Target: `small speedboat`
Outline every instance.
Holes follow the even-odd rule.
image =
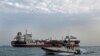
[[[65,41],[64,39],[63,42],[60,44],[63,46],[59,47],[42,47],[41,49],[45,51],[47,55],[48,54],[52,54],[63,55],[68,55],[81,54],[82,52],[79,45],[80,41],[75,38],[77,37],[69,36],[71,37],[67,36],[66,37]]]

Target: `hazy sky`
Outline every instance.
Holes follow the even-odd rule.
[[[100,0],[0,0],[0,45],[10,45],[10,43],[16,35],[16,33],[20,31],[20,32],[25,33],[25,29],[29,30],[28,31],[28,33],[31,33],[31,31],[33,35],[33,39],[44,39],[52,37],[54,39],[61,39],[65,37],[65,36],[69,34],[74,36],[81,40],[81,45],[85,45],[92,46],[90,45],[96,46],[100,46]]]

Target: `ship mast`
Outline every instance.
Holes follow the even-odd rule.
[[[27,38],[26,34],[27,36],[27,29],[25,30],[24,41],[26,41],[26,36]]]
[[[26,35],[27,33],[27,28],[25,31]]]

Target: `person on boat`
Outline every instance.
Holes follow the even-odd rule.
[[[72,35],[71,38],[68,36],[67,35],[64,41],[64,46],[68,49],[70,49],[74,50],[75,44],[76,43],[71,41]],[[66,41],[66,39],[67,39],[67,40]]]
[[[62,45],[68,49],[70,49],[70,40],[69,36],[66,36],[66,37],[63,43],[64,44]],[[66,41],[66,39],[67,39],[67,40]]]
[[[70,45],[72,50],[74,50],[75,44],[75,42],[71,42]]]

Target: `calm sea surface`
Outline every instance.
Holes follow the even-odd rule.
[[[0,49],[0,56],[57,56],[55,55],[46,55],[44,51],[39,48],[17,48],[11,47],[1,46]],[[88,52],[84,54],[80,55],[74,55],[77,56],[100,56],[100,45],[99,47],[95,46],[96,47],[81,47],[87,50]]]

